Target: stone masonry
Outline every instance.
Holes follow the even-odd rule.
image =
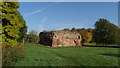
[[[64,31],[60,30],[62,31],[46,31],[40,32],[39,36],[40,38],[40,44],[48,45],[52,47],[58,47],[71,46],[81,46],[81,35],[78,33],[73,32],[69,31]]]

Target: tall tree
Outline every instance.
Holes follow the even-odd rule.
[[[2,45],[2,24],[0,22],[0,45]]]
[[[118,37],[117,44],[119,44],[120,46],[120,27],[118,30]]]
[[[26,29],[26,24],[24,20],[20,14],[18,10],[17,12],[17,8],[19,8],[19,3],[17,2],[2,2],[2,45],[7,46],[13,47],[17,45],[18,43],[18,39],[21,38],[20,35],[24,35],[26,33],[27,27]]]
[[[18,13],[18,18],[19,16],[20,21],[23,25],[24,26],[20,28],[19,38],[16,40],[19,42],[23,42],[24,44],[24,39],[26,35],[27,29],[26,23],[22,16],[21,17],[20,13]]]
[[[104,19],[99,19],[95,24],[94,36],[92,37],[94,37],[94,41],[97,43],[102,44],[115,44],[117,40],[118,36],[118,27],[115,25],[109,22],[108,20]]]
[[[1,10],[2,16],[1,20],[2,18],[2,47],[3,45],[2,49],[2,53],[3,51],[2,56],[2,63],[3,65],[1,66],[10,66],[14,65],[17,61],[22,59],[24,57],[22,53],[24,51],[21,46],[16,46],[19,44],[18,41],[19,40],[23,38],[26,33],[27,27],[26,29],[26,24],[23,18],[20,14],[18,10],[17,12],[17,8],[19,8],[19,3],[17,2],[7,2],[9,1],[13,1],[11,0],[2,0],[2,3],[0,5],[1,5],[0,9],[3,9]]]

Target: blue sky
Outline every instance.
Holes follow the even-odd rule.
[[[36,30],[38,32],[45,30],[59,30],[67,28],[71,29],[72,27],[79,28],[94,28],[94,25],[96,21],[100,18],[104,18],[110,21],[110,22],[115,24],[118,25],[118,3],[116,2],[20,2],[20,8],[17,10],[20,11],[21,15],[23,15],[24,18],[27,24],[28,28],[28,33],[31,30]]]

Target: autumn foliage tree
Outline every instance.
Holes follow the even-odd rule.
[[[94,29],[90,28],[86,29],[87,31],[93,33]]]
[[[87,29],[77,29],[78,33],[82,36],[82,43],[89,43],[92,39],[92,33],[87,31]]]
[[[87,30],[87,29],[84,28],[80,29],[76,29],[74,26],[71,30],[72,32],[76,32],[80,34],[82,38],[82,43],[89,43],[92,39],[92,31],[91,33],[92,29]],[[89,31],[90,31],[90,32],[89,33]]]
[[[19,8],[19,3],[17,2],[2,2],[2,45],[5,46],[13,47],[17,45],[18,44],[18,40],[22,40],[24,37],[27,30],[27,27],[25,22],[23,18],[20,14],[18,10],[17,12],[17,8]]]
[[[23,26],[23,28],[22,26],[19,30],[20,32],[18,34],[19,36],[17,40],[19,42],[23,42],[24,44],[24,40],[26,36],[27,28],[26,23],[22,16],[21,17],[20,13],[18,13],[18,16],[20,20],[19,20]]]
[[[2,45],[2,24],[0,22],[0,45]]]

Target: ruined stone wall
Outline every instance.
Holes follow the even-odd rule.
[[[40,40],[39,43],[42,44],[52,46],[52,41],[53,33],[51,32],[41,32],[39,35]]]
[[[40,43],[42,44],[49,45],[53,47],[57,47],[70,46],[81,46],[81,35],[79,33],[75,33],[68,31],[47,31],[45,32],[41,32],[39,36],[40,36]]]

